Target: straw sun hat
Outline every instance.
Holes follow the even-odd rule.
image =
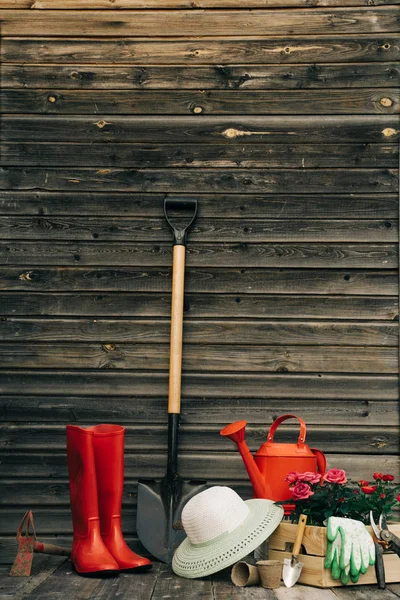
[[[194,578],[203,577],[217,572],[233,564],[254,550],[273,533],[279,524],[283,516],[283,509],[270,500],[262,499],[255,499],[243,501],[237,493],[228,487],[214,486],[194,496],[185,506],[182,512],[182,521],[187,537],[176,550],[173,559],[172,568],[177,575],[188,578]]]

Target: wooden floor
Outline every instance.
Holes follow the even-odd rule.
[[[174,575],[168,566],[160,563],[155,563],[152,571],[140,574],[121,574],[117,577],[104,579],[81,577],[72,570],[70,561],[64,558],[54,557],[35,556],[32,576],[28,578],[12,578],[8,576],[9,566],[0,566],[0,600],[22,600],[26,598],[45,600],[86,600],[90,599],[103,600],[237,600],[398,600],[400,596],[400,584],[391,584],[384,590],[378,590],[376,586],[362,586],[344,587],[325,590],[298,585],[290,589],[283,587],[277,590],[267,590],[260,587],[236,588],[230,581],[230,569],[208,578],[193,580],[182,579]]]

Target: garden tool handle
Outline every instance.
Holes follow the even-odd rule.
[[[299,520],[295,539],[292,552],[292,556],[297,557],[300,552],[302,542],[307,521],[307,515],[301,514],[299,518]]]
[[[389,547],[390,550],[395,553],[400,557],[400,540],[396,535],[389,531],[389,535],[387,539]],[[386,536],[381,534],[381,538],[386,541]]]
[[[298,445],[303,447],[306,437],[306,425],[304,421],[296,415],[292,414],[287,414],[282,416],[281,416],[274,421],[269,430],[267,440],[268,443],[272,443],[274,438],[274,434],[281,423],[291,418],[294,418],[298,420],[300,424],[300,434],[298,438]]]
[[[168,415],[180,415],[181,391],[182,349],[183,327],[184,297],[185,259],[185,248],[187,232],[196,218],[198,205],[197,199],[189,198],[164,198],[164,212],[166,220],[174,235],[173,248],[172,293],[171,320],[170,347],[169,385],[168,404]],[[184,225],[171,216],[170,209],[176,209],[181,217],[186,211],[190,210]],[[172,429],[176,429],[177,425],[173,423]]]
[[[398,543],[391,542],[389,545],[390,550],[394,552],[400,559],[400,545],[396,544]]]
[[[169,198],[164,199],[164,212],[166,220],[174,235],[174,245],[186,245],[186,234],[196,218],[198,206],[197,199],[189,198],[186,199],[182,198],[179,199]],[[174,223],[168,214],[169,209],[174,209],[172,208],[188,210],[188,208],[192,210],[192,214],[189,214],[190,218],[184,226]]]
[[[170,350],[169,383],[168,406],[168,413],[180,414],[181,392],[182,351],[183,322],[184,302],[184,285],[185,263],[185,245],[173,245],[173,252],[172,298],[171,317]]]
[[[385,589],[386,585],[385,578],[385,569],[383,555],[383,547],[378,541],[374,541],[375,551],[376,555],[375,564],[375,571],[378,587],[378,589]]]
[[[41,553],[50,555],[67,556],[69,557],[71,554],[71,549],[66,548],[49,543],[43,543],[36,540],[33,544],[33,549],[35,553]]]

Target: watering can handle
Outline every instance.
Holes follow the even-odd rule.
[[[315,448],[311,448],[311,451],[316,455],[318,472],[321,473],[322,477],[324,476],[326,471],[326,458],[324,454],[321,450]],[[321,479],[321,486],[322,484],[322,478]]]
[[[288,419],[293,418],[297,419],[300,424],[300,434],[298,438],[298,445],[303,446],[305,442],[306,436],[306,425],[304,421],[300,418],[293,414],[288,414],[281,416],[274,421],[269,430],[267,440],[268,443],[272,443],[274,438],[275,433],[280,424]]]

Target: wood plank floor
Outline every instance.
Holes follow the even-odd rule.
[[[152,571],[140,574],[122,574],[114,578],[86,578],[78,575],[72,570],[70,560],[61,557],[35,556],[32,576],[28,578],[11,578],[8,574],[10,567],[6,565],[0,566],[0,600],[22,600],[26,599],[55,600],[88,600],[92,599],[101,600],[173,600],[237,600],[362,600],[397,600],[400,596],[400,584],[391,584],[384,590],[378,590],[376,586],[356,586],[345,588],[321,589],[298,585],[290,589],[283,587],[277,590],[267,590],[260,587],[240,588],[233,586],[230,580],[230,568],[211,577],[193,580],[182,579],[174,575],[168,566],[161,563],[154,563]]]

